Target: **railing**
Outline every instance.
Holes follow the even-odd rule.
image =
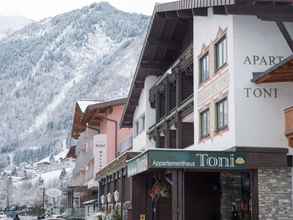
[[[174,118],[177,112],[182,112],[187,106],[192,105],[193,105],[194,100],[194,96],[193,94],[184,100],[183,101],[180,106],[172,110],[169,114],[164,117],[163,117],[156,123],[149,128],[147,133],[149,134],[155,131],[155,129],[159,128],[163,124],[167,121],[169,121],[173,118]]]
[[[285,133],[288,138],[289,144],[289,146],[293,147],[293,106],[290,107],[286,109],[285,110]]]
[[[69,208],[71,209],[66,209],[65,213],[64,214],[64,215],[66,218],[67,219],[84,220],[85,218],[85,209],[83,208]]]

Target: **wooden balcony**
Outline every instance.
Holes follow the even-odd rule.
[[[289,146],[293,147],[293,106],[290,107],[286,109],[285,110],[285,131],[287,138],[288,136]]]

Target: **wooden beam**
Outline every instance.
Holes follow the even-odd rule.
[[[172,11],[162,12],[158,13],[158,17],[159,15],[161,19],[170,20],[179,20],[177,19],[188,20],[193,19],[193,13],[191,9],[186,9],[188,10],[180,11]]]
[[[268,21],[283,22],[293,22],[293,17],[291,16],[285,16],[279,15],[281,16],[258,16],[258,18],[264,21]]]
[[[193,16],[208,16],[208,8],[196,8],[192,9],[192,12]]]
[[[147,75],[152,74],[158,75],[163,73],[162,72],[164,71],[164,69],[156,67],[141,67],[140,70],[145,73],[147,73]]]
[[[158,47],[163,48],[167,48],[173,50],[180,50],[181,48],[181,42],[173,40],[162,39],[158,39],[153,38],[152,40],[151,38],[148,42],[149,45]]]
[[[165,135],[164,140],[164,148],[170,148],[171,142],[170,136],[170,132],[168,122],[165,123],[164,132]]]
[[[270,5],[271,6],[260,6],[234,5],[228,5],[230,6],[225,6],[226,12],[227,14],[240,15],[247,15],[266,16],[293,16],[293,7],[287,6],[282,6],[274,7]]]
[[[213,8],[213,14],[218,15],[226,15],[227,13],[225,6],[216,6],[214,7]]]
[[[141,63],[141,67],[146,68],[155,68],[162,69],[167,67],[171,65],[172,63],[172,61],[162,61],[158,60],[160,61],[148,60],[143,60]]]
[[[181,149],[182,147],[182,122],[181,117],[179,112],[177,112],[176,115],[176,147],[177,149]]]
[[[280,22],[276,22],[277,25],[282,35],[286,41],[288,45],[292,52],[293,54],[293,41],[291,37],[289,32],[284,24],[285,23]],[[292,17],[293,15],[293,10],[292,12]]]
[[[135,81],[135,87],[138,88],[143,88],[144,86],[144,81]]]

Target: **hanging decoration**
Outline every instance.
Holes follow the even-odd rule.
[[[161,181],[157,181],[152,187],[149,191],[149,196],[150,196],[152,200],[158,200],[160,198],[169,198],[170,196],[170,185],[169,187],[168,183]]]

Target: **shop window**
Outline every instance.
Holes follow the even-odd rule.
[[[210,135],[209,132],[210,128],[209,123],[210,119],[209,121],[209,109],[206,110],[200,113],[200,138],[202,139],[208,137]]]
[[[217,131],[219,131],[228,128],[228,100],[229,99],[225,98],[220,101],[216,103],[216,127]]]
[[[217,70],[223,66],[227,63],[227,55],[228,57],[227,50],[227,41],[226,37],[224,37],[219,41],[217,42],[215,46],[216,64],[216,70]]]
[[[201,57],[199,61],[200,65],[200,80],[199,78],[200,83],[202,83],[208,80],[209,78],[209,64],[208,53],[205,54],[205,55]]]

